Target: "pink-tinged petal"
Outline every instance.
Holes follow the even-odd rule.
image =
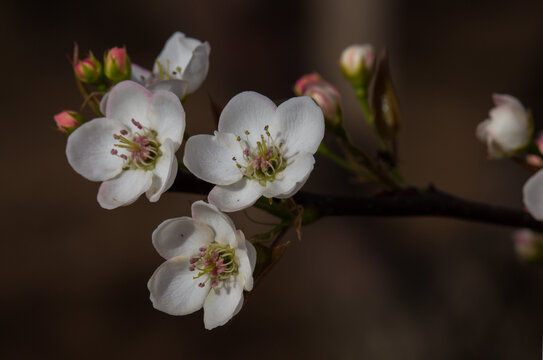
[[[528,210],[532,215],[535,219],[542,221],[543,219],[543,170],[540,170],[527,180],[523,188],[523,197],[524,203]]]
[[[209,330],[227,323],[234,315],[237,309],[241,307],[239,303],[243,301],[243,281],[242,276],[238,276],[236,280],[227,283],[223,283],[220,287],[210,290],[209,294],[205,300],[203,307],[204,307],[204,320],[205,328]]]
[[[489,125],[491,121],[490,119],[486,119],[486,120],[480,123],[479,124],[476,129],[476,136],[478,140],[484,143],[487,143],[489,135],[488,132],[488,125]]]
[[[192,257],[198,254],[201,247],[205,247],[214,241],[214,232],[209,226],[197,220],[187,217],[181,217],[179,218],[169,219],[161,223],[154,231],[152,235],[152,243],[159,254],[166,259],[169,259],[178,256]]]
[[[264,196],[270,198],[274,197],[279,198],[291,197],[295,188],[299,189],[306,181],[313,168],[315,160],[312,154],[308,154],[306,153],[293,159],[282,172],[278,174],[276,180],[272,182],[268,182],[263,193]]]
[[[209,67],[209,61],[210,47],[209,43],[205,42],[206,43],[200,44],[194,49],[191,60],[186,64],[186,68],[183,70],[182,77],[184,80],[188,81],[189,85],[188,89],[188,93],[193,93],[198,89],[205,79],[207,75]]]
[[[273,136],[284,131],[277,120],[276,111],[276,105],[268,98],[255,92],[247,91],[234,96],[228,103],[223,110],[220,116],[218,127],[219,132],[224,133],[230,133],[240,137],[246,139],[245,131],[250,131],[248,136],[250,144],[255,144],[260,140],[260,136],[265,134],[264,128],[267,124]]]
[[[150,292],[150,298],[155,308],[171,315],[186,315],[194,312],[202,308],[210,288],[209,281],[205,282],[202,288],[198,284],[204,282],[204,278],[194,279],[195,271],[190,271],[189,258],[180,256],[172,258],[163,263],[153,274],[148,283],[148,288]]]
[[[145,85],[145,84],[150,76],[151,77],[152,72],[136,64],[131,64],[131,80],[140,84]]]
[[[175,94],[179,99],[183,99],[188,92],[187,90],[189,85],[188,81],[177,79],[173,79],[169,80],[164,80],[156,81],[147,86],[147,89],[153,93],[159,90],[169,91]]]
[[[227,185],[234,183],[240,180],[243,176],[241,172],[233,158],[243,162],[243,155],[240,143],[236,140],[236,136],[232,134],[215,132],[214,136],[204,134],[193,136],[187,140],[183,161],[185,165],[194,175],[203,180],[214,184]]]
[[[177,175],[178,165],[177,159],[174,153],[174,145],[170,139],[168,139],[161,145],[162,156],[157,160],[153,174],[153,179],[151,187],[147,190],[146,195],[151,202],[155,202],[159,200],[160,196],[171,187]]]
[[[102,118],[98,118],[79,126],[68,138],[66,152],[68,161],[75,171],[91,181],[102,181],[113,178],[121,172],[124,161],[120,157],[110,154],[116,141],[112,136],[127,128],[119,122],[111,119]]]
[[[314,154],[321,142],[324,136],[325,127],[324,118],[322,111],[311,98],[304,96],[289,99],[280,105],[277,109],[277,113],[283,133],[281,138],[284,143],[283,149],[285,157],[290,158],[303,153],[307,153]]]
[[[157,132],[157,138],[162,144],[167,139],[171,139],[175,147],[174,152],[178,149],[182,141],[185,128],[185,112],[178,97],[169,91],[157,90],[152,97],[150,106],[147,113],[147,118],[150,124],[150,128]]]
[[[106,108],[106,117],[109,119],[114,119],[119,121],[126,126],[136,131],[131,119],[133,119],[145,127],[150,127],[147,117],[147,112],[153,95],[144,87],[130,80],[118,83],[109,93]]]
[[[101,206],[106,209],[113,209],[122,206],[128,205],[136,201],[140,195],[147,191],[151,187],[153,175],[151,171],[137,170],[125,170],[120,175],[113,179],[103,182],[100,187],[98,194],[98,201]]]
[[[235,212],[252,206],[260,197],[265,188],[256,181],[250,180],[244,177],[239,181],[233,184],[224,186],[216,185],[211,191],[208,196],[208,201],[218,207],[221,211],[228,212]]]
[[[220,244],[226,245],[227,243],[232,248],[236,248],[238,245],[235,226],[230,218],[218,210],[215,206],[202,201],[197,201],[192,204],[191,210],[193,218],[209,226],[214,232],[214,241]]]

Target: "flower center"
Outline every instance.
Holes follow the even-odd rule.
[[[222,284],[222,282],[233,276],[238,274],[239,265],[235,256],[235,250],[228,245],[224,245],[214,242],[206,247],[201,247],[199,250],[199,254],[191,258],[189,270],[194,271],[198,270],[198,275],[194,276],[194,280],[206,275],[208,275],[203,282],[197,284],[201,287],[205,286],[205,282],[210,281],[211,287],[215,288]]]
[[[282,147],[283,143],[276,144],[269,131],[269,126],[265,125],[264,130],[266,137],[262,134],[260,136],[260,141],[257,141],[256,146],[252,146],[248,137],[250,131],[245,130],[246,140],[243,144],[240,136],[236,137],[243,150],[243,159],[246,165],[240,164],[234,156],[233,160],[244,176],[250,179],[257,180],[264,187],[268,181],[271,182],[275,180],[277,174],[286,168],[287,163],[283,156]]]
[[[144,127],[133,118],[131,123],[138,129],[134,132],[130,133],[126,130],[121,130],[119,134],[113,134],[114,139],[119,142],[113,145],[117,148],[124,149],[126,153],[119,154],[118,150],[114,148],[109,152],[113,155],[118,156],[126,161],[123,170],[135,170],[139,169],[146,170],[154,170],[157,159],[163,154],[160,150],[160,144],[156,138],[157,135],[155,131]]]

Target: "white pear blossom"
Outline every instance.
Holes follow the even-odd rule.
[[[205,79],[207,75],[209,67],[209,62],[210,46],[208,42],[203,43],[197,39],[186,37],[182,32],[175,32],[166,42],[164,47],[156,59],[152,72],[145,69],[137,65],[132,65],[132,80],[137,81],[145,85],[152,91],[159,89],[164,89],[169,90],[175,93],[181,98],[187,93],[192,93],[198,89]]]
[[[243,92],[231,99],[220,115],[218,129],[213,135],[197,135],[190,138],[185,147],[184,163],[191,172],[201,179],[216,185],[209,194],[208,201],[223,211],[229,212],[241,210],[252,205],[262,196],[269,198],[287,198],[295,194],[307,180],[313,168],[315,153],[324,135],[324,118],[321,110],[312,99],[306,96],[293,98],[284,102],[278,107],[268,98],[255,92]]]
[[[115,86],[110,93],[105,116],[85,123],[76,129],[68,139],[66,151],[68,161],[75,171],[91,181],[102,181],[98,195],[98,201],[103,208],[110,209],[133,203],[144,191],[151,202],[158,201],[162,193],[171,186],[176,176],[178,163],[175,154],[181,144],[185,127],[185,114],[179,98],[170,92],[162,90],[153,94],[142,86],[132,81],[124,81]]]
[[[532,122],[523,105],[515,98],[509,95],[494,94],[493,99],[495,107],[490,110],[489,114],[490,118],[480,123],[477,128],[476,133],[479,140],[487,145],[488,153],[491,158],[499,158],[511,156],[523,148],[529,143],[533,130]]]
[[[239,312],[243,303],[243,291],[253,290],[253,273],[256,261],[256,251],[252,244],[245,239],[243,233],[236,229],[230,218],[221,212],[214,206],[203,201],[198,201],[192,204],[192,217],[183,217],[166,220],[156,228],[152,236],[153,244],[157,251],[166,261],[158,267],[148,282],[151,302],[156,309],[172,315],[185,315],[197,311],[203,307],[205,329],[211,329],[223,325]]]

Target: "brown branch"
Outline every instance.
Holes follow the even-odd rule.
[[[502,226],[529,228],[538,231],[543,231],[543,222],[538,221],[525,211],[467,200],[442,192],[431,186],[424,190],[419,190],[414,188],[387,193],[373,197],[353,197],[325,195],[300,191],[294,197],[295,202],[304,207],[303,224],[309,224],[325,216],[364,216],[395,217],[430,216],[455,218],[469,221],[487,223]],[[192,175],[184,171],[181,171],[170,191],[179,191],[183,192],[207,194],[213,186],[197,179]],[[258,202],[254,205],[280,217],[286,216],[283,209],[277,206],[277,202],[270,204],[267,200]]]

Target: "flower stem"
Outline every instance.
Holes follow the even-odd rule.
[[[318,148],[317,153],[327,158],[339,166],[355,175],[361,175],[352,165],[342,158],[335,153],[330,149],[323,143],[321,143]]]

